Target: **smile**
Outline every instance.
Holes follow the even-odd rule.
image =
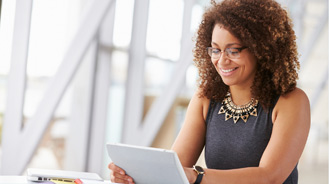
[[[221,68],[221,71],[225,73],[228,73],[233,71],[237,69],[238,67],[231,69],[226,69],[226,70]]]

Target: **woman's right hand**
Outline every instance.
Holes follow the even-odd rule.
[[[126,174],[124,170],[117,166],[112,162],[108,165],[108,167],[111,171],[110,178],[111,176],[111,182],[116,183],[133,184],[134,184],[134,182],[132,178],[133,177],[131,177],[127,175]]]

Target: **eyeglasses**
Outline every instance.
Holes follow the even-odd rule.
[[[244,49],[248,47],[234,48],[227,48],[223,51],[222,51],[219,49],[211,47],[207,47],[207,51],[209,55],[211,58],[212,59],[219,59],[221,56],[223,52],[225,52],[227,57],[231,59],[236,59],[240,58],[240,52]]]

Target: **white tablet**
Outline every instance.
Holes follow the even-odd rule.
[[[177,155],[174,151],[162,149],[146,147],[128,145],[124,144],[115,144],[107,143],[107,149],[109,156],[113,162],[115,164],[126,171],[127,174],[133,178],[136,184],[189,184],[182,166],[179,160]]]
[[[47,181],[52,180],[71,182],[75,180],[76,179],[86,179],[99,181],[103,181],[103,180],[99,175],[95,173],[83,172],[70,171],[58,170],[42,169],[32,168],[28,168],[27,171],[27,180],[30,181]]]

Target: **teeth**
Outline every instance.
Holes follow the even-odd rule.
[[[227,73],[233,71],[235,69],[227,69],[229,70],[220,69],[225,73]]]

